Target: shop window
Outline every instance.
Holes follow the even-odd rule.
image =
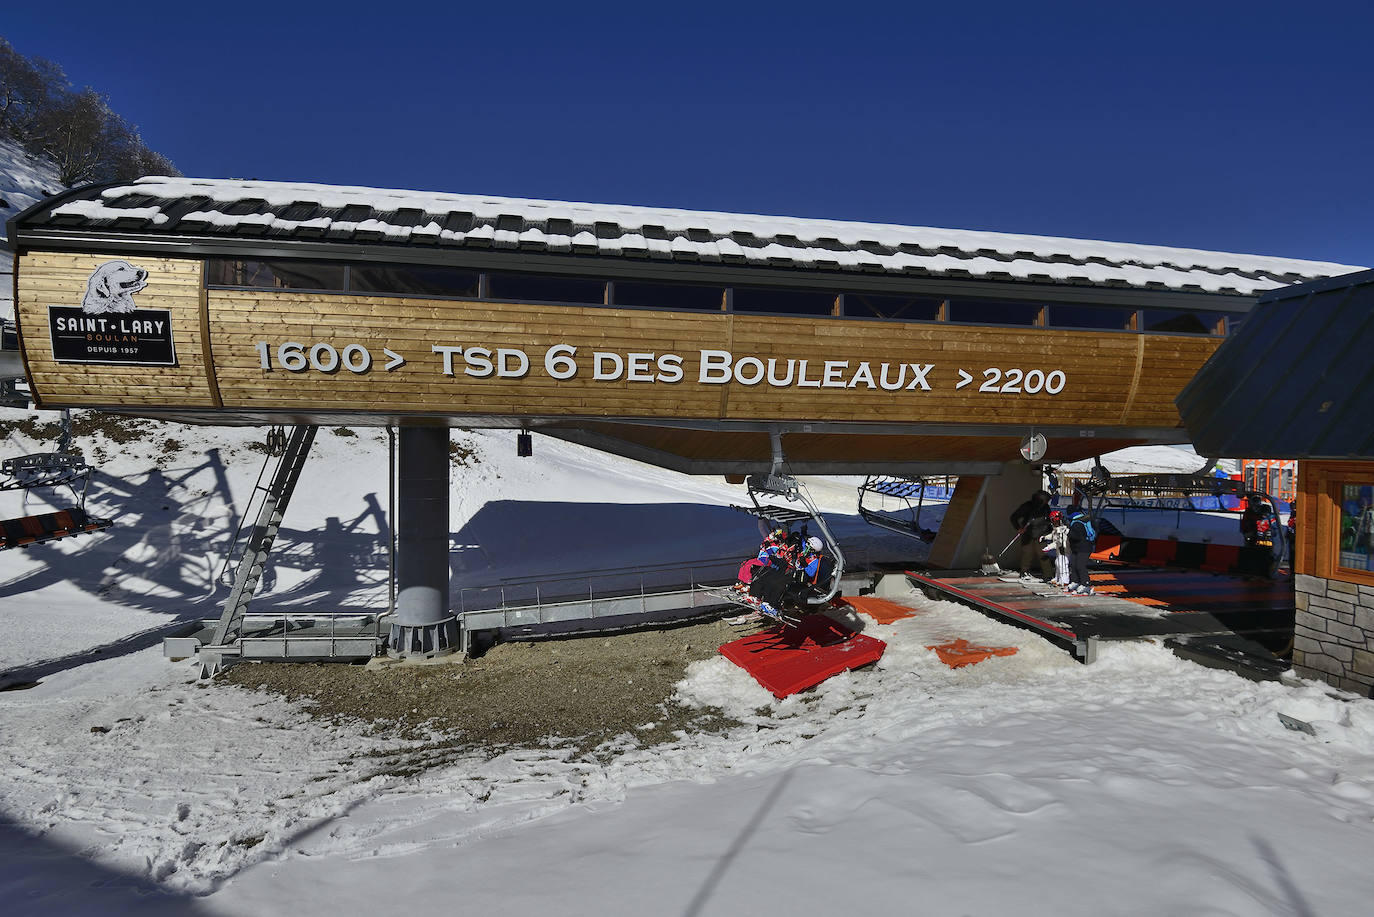
[[[352,266],[349,272],[349,292],[464,298],[475,298],[478,294],[479,272],[436,266],[408,265],[364,264]]]
[[[750,312],[801,315],[834,315],[837,294],[831,292],[750,287],[735,287],[733,293],[733,309],[737,312]]]
[[[493,272],[488,275],[488,288],[487,297],[494,300],[600,304],[605,303],[605,280],[538,274],[521,274]]]
[[[1347,481],[1337,485],[1339,517],[1338,549],[1337,566],[1344,569],[1360,571],[1374,571],[1374,481],[1352,483]]]
[[[345,269],[342,264],[289,260],[258,260],[210,259],[207,268],[208,282],[212,285],[241,287],[325,291],[343,291],[345,287]]]
[[[724,287],[694,284],[656,283],[618,280],[613,283],[613,298],[614,304],[676,310],[721,311],[724,305]]]
[[[909,321],[920,321],[931,322],[941,320],[944,302],[941,298],[915,296],[860,293],[845,292],[843,300],[843,314],[847,317],[876,318]]]
[[[1118,308],[1051,304],[1048,308],[1048,326],[1059,328],[1108,330],[1128,330],[1133,327],[1135,310]]]
[[[1142,330],[1147,332],[1216,335],[1225,334],[1226,313],[1191,310],[1145,309],[1142,313]]]
[[[1040,324],[1043,308],[1039,303],[1008,302],[992,300],[956,299],[951,301],[949,311],[950,322],[998,325],[1035,325]]]

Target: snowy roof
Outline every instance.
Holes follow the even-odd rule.
[[[280,182],[148,177],[129,184],[81,189],[27,215],[23,224],[36,228],[76,227],[117,232],[329,241],[386,246],[430,246],[797,269],[1128,287],[1250,295],[1290,284],[1355,271],[1357,267],[1331,263],[1156,246],[1003,233],[716,212]]]

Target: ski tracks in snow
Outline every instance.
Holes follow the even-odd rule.
[[[106,864],[191,894],[208,894],[255,862],[299,858],[371,860],[464,846],[520,831],[553,815],[614,808],[637,790],[673,783],[720,784],[793,775],[768,824],[775,830],[852,844],[913,823],[957,848],[976,849],[1070,817],[1109,822],[1123,810],[1149,818],[1158,799],[1246,801],[1276,788],[1306,797],[1323,816],[1367,827],[1374,819],[1374,705],[1338,698],[1326,687],[1257,684],[1180,661],[1156,645],[1108,645],[1093,666],[1082,666],[1037,637],[958,606],[913,595],[904,599],[918,616],[868,630],[890,646],[880,665],[834,677],[812,691],[778,702],[723,657],[693,664],[677,692],[682,703],[721,706],[745,724],[724,734],[684,735],[675,743],[643,750],[627,735],[585,759],[559,748],[512,750],[488,760],[475,753],[408,777],[426,747],[350,724],[321,723],[277,697],[193,680],[191,668],[167,663],[151,650],[57,674],[32,690],[0,693],[0,807],[17,822]],[[958,637],[978,643],[1018,646],[1018,653],[954,671],[925,647]],[[1263,780],[1233,762],[1253,757],[1257,733],[1269,740]],[[1274,714],[1279,709],[1315,724],[1317,740],[1284,730]]]

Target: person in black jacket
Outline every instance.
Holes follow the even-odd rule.
[[[1039,490],[1013,512],[1010,517],[1011,525],[1020,531],[1020,552],[1018,566],[1024,578],[1033,578],[1037,573],[1045,580],[1054,576],[1051,564],[1042,552],[1041,538],[1053,530],[1049,518],[1051,497],[1045,490]]]
[[[1070,555],[1070,587],[1068,591],[1073,594],[1086,595],[1094,594],[1088,570],[1088,561],[1095,548],[1095,532],[1087,515],[1081,508],[1074,507],[1067,514]]]

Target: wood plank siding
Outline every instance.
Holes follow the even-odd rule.
[[[139,308],[169,310],[177,364],[173,366],[139,366],[59,362],[54,359],[48,319],[48,306],[80,307],[91,274],[102,264],[128,256],[30,252],[19,257],[16,313],[31,389],[41,408],[100,406],[159,407],[167,405],[216,408],[202,331],[203,261],[138,256],[135,261],[148,272],[147,286],[136,294]]]
[[[285,411],[300,419],[341,415],[558,418],[912,424],[1053,425],[1089,428],[1179,428],[1173,398],[1220,343],[1212,337],[680,311],[258,290],[204,289],[202,260],[119,255],[26,252],[19,260],[18,310],[31,386],[43,407],[194,409],[226,418]],[[49,306],[79,306],[89,276],[104,262],[127,257],[150,272],[136,305],[170,311],[175,336],[176,366],[127,366],[58,362],[47,334]],[[628,438],[682,455],[735,455],[727,440],[743,436],[766,453],[766,435],[745,432],[716,436],[641,427]],[[517,378],[473,374],[463,356],[473,347],[523,353],[529,369]],[[959,458],[994,453],[1004,460],[1016,434],[952,438],[934,454]],[[715,385],[701,379],[703,351],[728,351],[746,378]],[[616,354],[623,362],[640,353],[639,380],[594,378],[595,353]],[[852,435],[818,433],[793,445],[819,459],[854,447]],[[913,437],[872,435],[864,446],[894,457],[931,449]],[[554,345],[575,347],[576,375],[555,379],[544,363]],[[303,354],[320,344],[320,363],[295,372],[283,365],[279,347],[295,343]],[[1062,391],[1051,395],[1043,380],[1052,372],[1063,373]],[[369,368],[355,373],[341,363],[351,344],[355,370],[367,353]],[[667,353],[680,357],[680,381],[661,360]],[[1019,377],[1041,390],[1032,393],[1005,385]],[[450,375],[434,345],[452,348]],[[405,361],[388,371],[388,350]],[[769,384],[769,368],[776,379],[791,378],[788,385]],[[972,378],[960,386],[960,369]]]

